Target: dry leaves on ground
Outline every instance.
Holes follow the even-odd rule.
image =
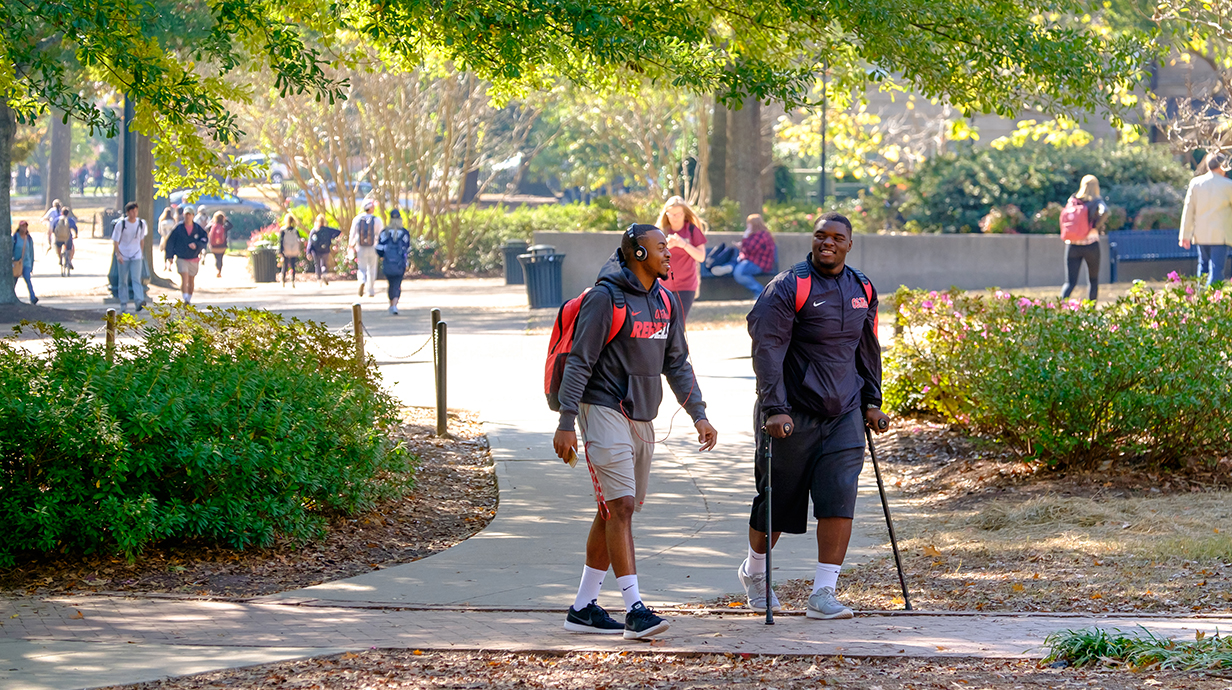
[[[93,592],[167,593],[242,597],[269,594],[362,574],[386,566],[413,561],[441,551],[473,535],[487,525],[496,513],[498,494],[488,445],[480,422],[472,412],[450,410],[448,438],[435,438],[435,409],[408,408],[397,436],[419,460],[414,491],[407,497],[387,503],[369,514],[333,517],[325,540],[298,547],[287,544],[268,549],[239,550],[192,544],[167,545],[147,550],[132,564],[117,556],[42,556],[0,572],[0,591],[14,594],[35,595]]]
[[[504,653],[421,652],[415,650],[373,650],[206,674],[123,687],[145,690],[198,690],[239,687],[252,688],[355,690],[372,688],[551,688],[583,690],[629,688],[685,689],[689,690],[763,688],[793,689],[835,687],[865,690],[982,688],[987,689],[1035,689],[1084,686],[1112,690],[1155,688],[1162,690],[1226,690],[1232,683],[1223,679],[1185,673],[1134,673],[1122,671],[1051,668],[1029,660],[933,659],[899,659],[790,656],[782,657],[729,654],[693,656],[645,653],[571,653],[558,656]]]
[[[1199,462],[1168,476],[1139,473],[1128,467],[1069,474],[1037,469],[977,439],[965,438],[941,424],[918,420],[900,420],[892,431],[876,441],[887,483],[898,490],[889,495],[913,607],[924,610],[946,610],[1158,613],[1226,612],[1232,609],[1232,498],[1227,491],[1232,466],[1226,458],[1213,467]],[[859,610],[901,609],[905,605],[886,535],[884,557],[844,571],[839,583],[841,600]],[[811,590],[811,580],[775,582],[779,598],[787,608],[803,609]],[[734,593],[706,603],[723,607],[743,600]]]

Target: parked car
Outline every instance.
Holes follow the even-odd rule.
[[[169,194],[169,203],[174,209],[188,203],[198,210],[204,208],[207,216],[212,216],[216,212],[221,211],[227,214],[251,212],[270,212],[270,207],[261,202],[246,200],[232,194],[225,193],[220,196],[208,195],[200,195],[195,202],[187,202],[186,197],[190,194],[190,190],[182,190]]]
[[[366,198],[373,188],[372,184],[366,181],[348,182],[345,187],[353,190],[356,199],[361,199]],[[301,189],[291,196],[288,200],[290,206],[299,206],[306,205],[307,201],[307,196],[304,190]],[[337,194],[337,185],[333,182],[329,182],[326,186],[331,201],[336,202],[340,199]]]
[[[256,153],[239,156],[237,160],[260,168],[264,168],[266,173],[265,179],[278,186],[286,179],[290,177],[289,168],[277,157],[272,157],[262,153]]]

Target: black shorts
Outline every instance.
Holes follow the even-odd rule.
[[[772,507],[774,532],[801,534],[807,532],[809,498],[813,502],[815,518],[853,518],[860,474],[864,463],[864,420],[859,408],[837,418],[820,418],[797,412],[792,413],[793,433],[786,439],[771,439],[761,432],[760,409],[755,412],[757,451],[755,459],[755,477],[757,493],[751,509],[750,526],[757,531],[766,532],[765,493],[766,441],[773,441],[772,455],[773,491]]]

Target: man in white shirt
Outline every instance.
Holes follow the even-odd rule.
[[[375,295],[375,282],[378,257],[375,247],[377,240],[384,228],[384,224],[379,216],[374,215],[375,201],[367,198],[363,203],[364,213],[356,217],[351,224],[348,245],[349,250],[354,253],[357,263],[357,277],[360,283],[358,295],[362,297],[366,288],[369,297]]]
[[[147,231],[144,221],[138,218],[139,208],[137,202],[129,202],[125,207],[126,217],[118,220],[112,234],[114,245],[114,252],[119,266],[118,289],[121,313],[125,310],[131,288],[136,311],[141,311],[145,303],[143,287],[141,281],[144,260],[143,251],[143,244]]]
[[[1199,251],[1198,275],[1207,274],[1207,285],[1223,280],[1223,269],[1228,253],[1228,245],[1232,240],[1232,181],[1227,178],[1224,168],[1227,162],[1223,154],[1211,152],[1205,160],[1209,172],[1193,178],[1189,184],[1185,197],[1179,234],[1179,244],[1188,250],[1195,243]]]

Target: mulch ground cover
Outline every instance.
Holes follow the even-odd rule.
[[[254,688],[356,690],[371,688],[547,688],[589,690],[628,688],[685,689],[772,688],[781,689],[836,687],[866,690],[1017,689],[1087,687],[1111,690],[1230,690],[1232,679],[1199,673],[1058,668],[1028,660],[847,658],[843,657],[776,657],[728,654],[695,656],[637,653],[571,653],[558,656],[504,653],[425,652],[414,650],[372,650],[212,673],[122,687],[146,690],[202,690],[216,688]]]
[[[903,419],[876,442],[885,478],[892,489],[891,504],[914,609],[947,610],[1189,614],[1232,612],[1232,458],[1193,462],[1168,471],[1142,469],[1128,460],[1108,463],[1090,471],[1062,472],[1029,464],[993,443],[965,437],[941,423],[925,419]],[[839,598],[853,608],[869,610],[902,609],[904,602],[887,540],[884,557],[845,570],[839,580]],[[802,610],[811,591],[811,579],[776,581],[776,591],[784,606]],[[708,606],[742,607],[743,595],[735,593],[704,603]]]
[[[282,544],[266,549],[237,550],[193,543],[167,544],[146,550],[133,564],[120,556],[34,555],[16,567],[0,570],[0,592],[16,595],[78,594],[87,592],[172,593],[201,596],[244,597],[268,594],[358,575],[388,566],[414,561],[444,550],[482,530],[496,514],[498,494],[487,440],[475,415],[462,411],[449,412],[450,438],[435,438],[435,409],[409,408],[396,435],[419,460],[414,489],[407,497],[388,503],[369,513],[352,516],[333,516],[325,540],[304,545]]]

